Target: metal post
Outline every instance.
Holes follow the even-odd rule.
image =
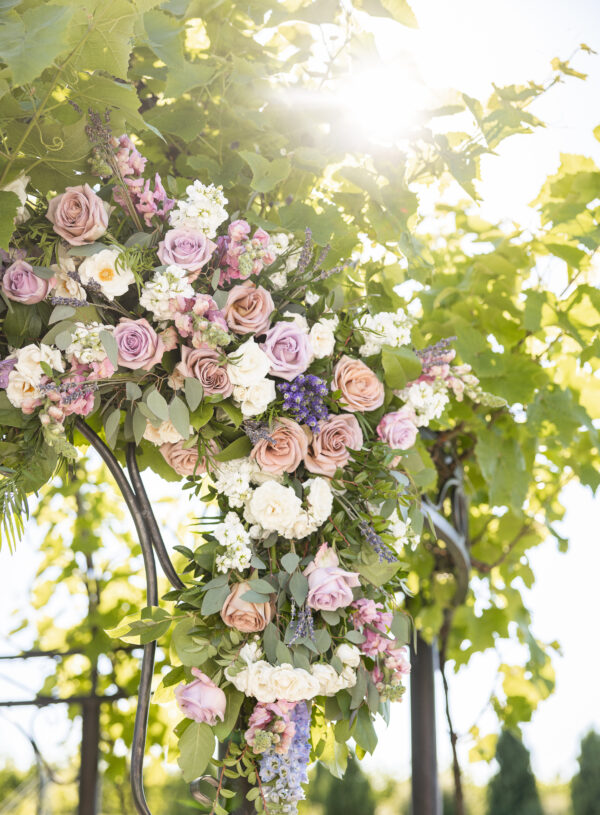
[[[412,754],[412,815],[442,815],[442,802],[437,771],[435,704],[435,670],[437,666],[437,647],[427,644],[418,634],[416,651],[412,651],[411,660],[412,666],[410,683],[411,689],[411,732]]]
[[[82,703],[82,735],[79,780],[79,792],[78,815],[95,815],[98,811],[98,772],[100,725],[100,699],[92,695]]]

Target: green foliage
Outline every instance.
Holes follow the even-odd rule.
[[[360,767],[358,761],[354,758],[350,758],[343,779],[334,778],[320,764],[317,768],[314,778],[308,788],[307,795],[309,804],[323,805],[326,815],[375,815],[375,796],[371,788],[369,780]]]
[[[574,815],[598,815],[600,811],[600,734],[591,731],[581,740],[581,750],[579,758],[579,771],[571,781],[571,790]]]
[[[535,779],[531,770],[528,752],[520,739],[510,731],[504,730],[499,737],[496,752],[496,758],[500,766],[499,772],[491,780],[488,789],[488,815],[542,815],[542,810],[536,786]]]

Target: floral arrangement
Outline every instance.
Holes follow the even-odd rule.
[[[147,641],[171,633],[176,665],[162,680],[162,692],[173,692],[184,717],[177,729],[185,778],[194,780],[212,760],[220,777],[214,807],[232,795],[224,781],[244,775],[258,810],[292,813],[301,797],[309,760],[320,759],[331,767],[343,768],[350,737],[360,755],[375,747],[374,716],[388,717],[390,702],[401,700],[409,664],[410,621],[402,600],[407,595],[405,553],[419,544],[421,486],[413,476],[415,455],[420,461],[419,429],[442,421],[449,400],[468,398],[494,405],[467,365],[456,365],[449,341],[418,350],[411,344],[416,318],[405,308],[385,313],[364,300],[336,308],[336,273],[307,232],[303,239],[267,230],[253,215],[227,223],[227,201],[221,189],[195,181],[182,189],[174,179],[167,193],[159,176],[144,177],[146,161],[128,136],[113,140],[99,119],[90,126],[98,186],[73,185],[46,202],[22,178],[17,186],[22,202],[12,248],[2,254],[0,397],[5,498],[39,486],[28,462],[36,461],[44,482],[60,460],[74,458],[83,442],[74,425],[78,416],[100,433],[122,461],[126,444],[135,443],[140,463],[200,494],[216,511],[205,515],[196,550],[178,547],[185,560],[185,588],[165,595],[173,610],[146,609],[114,633]],[[215,739],[228,743],[220,759],[214,759]]]

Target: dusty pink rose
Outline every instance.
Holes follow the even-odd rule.
[[[308,334],[294,322],[280,321],[267,332],[265,341],[259,345],[267,355],[271,365],[270,371],[273,375],[290,381],[307,369],[312,358],[312,350],[309,339]]]
[[[327,421],[321,422],[318,433],[314,434],[305,458],[305,464],[309,472],[332,477],[337,469],[345,466],[349,459],[351,450],[361,450],[363,443],[363,435],[356,417],[350,414],[331,415]]]
[[[181,440],[177,442],[166,442],[159,447],[160,452],[167,463],[177,473],[182,476],[199,475],[206,472],[206,461],[204,457],[199,462],[199,454],[196,444],[186,449],[184,446],[185,442]]]
[[[207,264],[216,248],[216,244],[199,231],[186,228],[176,228],[166,232],[163,240],[159,243],[157,253],[162,264],[167,265],[175,264],[184,268],[189,272],[189,279],[193,281],[197,278],[202,268]]]
[[[395,648],[388,648],[384,666],[398,674],[405,675],[409,674],[411,670],[411,666],[408,656],[408,649],[405,647],[399,647]]]
[[[226,697],[223,691],[207,676],[197,668],[192,668],[191,672],[197,678],[188,684],[181,684],[175,688],[175,695],[178,706],[185,716],[199,723],[206,723],[213,726],[224,719],[226,707]]]
[[[72,245],[79,246],[95,241],[106,232],[108,224],[108,206],[87,184],[67,188],[64,193],[57,196],[50,201],[46,217],[52,222],[54,231]]]
[[[335,552],[324,543],[319,549],[315,558],[303,572],[308,579],[309,588],[307,600],[309,607],[318,610],[334,611],[351,604],[353,600],[352,588],[360,585],[358,573],[346,571],[339,567],[339,561]]]
[[[372,370],[363,362],[344,355],[335,366],[333,373],[333,381],[332,390],[340,390],[342,394],[340,404],[351,412],[366,412],[374,410],[381,406],[384,400],[384,386]]]
[[[223,622],[229,627],[245,633],[261,632],[271,620],[273,612],[272,603],[254,603],[243,600],[242,596],[252,588],[248,582],[234,584],[220,612]]]
[[[266,439],[259,441],[254,447],[250,454],[263,471],[278,475],[285,473],[293,473],[300,465],[308,450],[308,443],[306,434],[300,425],[291,419],[282,417],[278,419],[273,429],[269,431],[273,442]]]
[[[405,406],[399,410],[391,413],[385,414],[380,421],[377,427],[377,434],[381,440],[393,449],[406,450],[414,445],[417,437],[418,432],[416,424],[416,418],[412,408]]]
[[[118,349],[118,362],[121,366],[132,369],[142,369],[149,370],[162,359],[165,349],[164,343],[145,318],[135,320],[127,318],[121,318],[113,333]]]
[[[200,347],[192,349],[186,346],[181,347],[182,359],[176,366],[176,370],[182,377],[193,377],[200,381],[206,394],[211,395],[218,394],[228,398],[233,391],[233,386],[230,380],[225,366],[226,360],[217,350],[203,343]]]
[[[2,291],[8,299],[25,304],[34,304],[43,300],[55,283],[54,278],[44,279],[36,276],[31,265],[23,260],[18,260],[6,269],[2,278]]]
[[[274,304],[270,293],[261,286],[257,286],[252,282],[248,281],[242,284],[234,286],[230,291],[224,311],[228,326],[234,332],[238,334],[252,333],[257,334],[264,333],[270,326],[270,316],[274,309]]]

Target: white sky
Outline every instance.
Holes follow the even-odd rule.
[[[548,78],[552,56],[567,57],[582,41],[600,50],[600,2],[593,0],[458,0],[412,0],[421,27],[415,32],[386,21],[377,26],[378,45],[393,71],[410,63],[410,82],[404,81],[406,66],[395,81],[381,83],[381,105],[392,105],[408,118],[421,103],[414,86],[424,82],[430,95],[452,86],[475,96],[487,96],[492,82],[503,84]],[[556,660],[557,690],[553,697],[542,705],[524,732],[537,776],[544,781],[572,776],[580,738],[592,724],[600,729],[600,708],[597,703],[597,675],[600,668],[594,623],[600,611],[595,576],[600,573],[600,551],[596,532],[600,506],[583,488],[572,487],[565,495],[568,512],[561,532],[572,540],[568,555],[559,555],[553,540],[541,545],[530,557],[538,582],[528,595],[535,635],[543,640],[560,640],[564,655]],[[591,75],[585,84],[574,79],[552,91],[531,109],[549,124],[546,129],[531,136],[515,137],[499,149],[499,155],[485,160],[480,190],[484,198],[483,215],[492,219],[510,218],[527,224],[536,222],[527,205],[536,195],[545,176],[557,169],[560,152],[584,153],[600,161],[600,145],[590,132],[600,121],[600,57],[579,56],[574,66]],[[35,571],[36,534],[33,529],[12,557],[5,548],[0,554],[0,653],[9,652],[3,637],[10,631],[9,611],[27,601],[28,588]],[[465,732],[477,718],[494,685],[499,657],[492,652],[478,657],[451,682],[452,706],[458,732]],[[390,729],[380,729],[380,745],[366,766],[404,778],[410,774],[409,698],[394,711]],[[38,714],[35,732],[50,761],[58,761],[57,737],[64,733],[62,713],[55,709]],[[0,662],[0,694],[7,699],[19,692],[5,677],[36,688],[42,666],[33,662],[21,669]],[[0,756],[9,755],[25,766],[31,760],[27,744],[0,718]],[[451,757],[443,718],[441,688],[438,696],[440,765],[446,767]],[[491,770],[482,763],[468,767],[466,772],[482,783]],[[29,710],[10,711],[10,718],[28,728],[33,716]],[[494,727],[493,717],[486,713],[477,720],[483,734]],[[459,743],[465,768],[469,743],[466,738]],[[155,485],[154,496],[164,495],[164,489]],[[502,655],[509,661],[512,645]]]

